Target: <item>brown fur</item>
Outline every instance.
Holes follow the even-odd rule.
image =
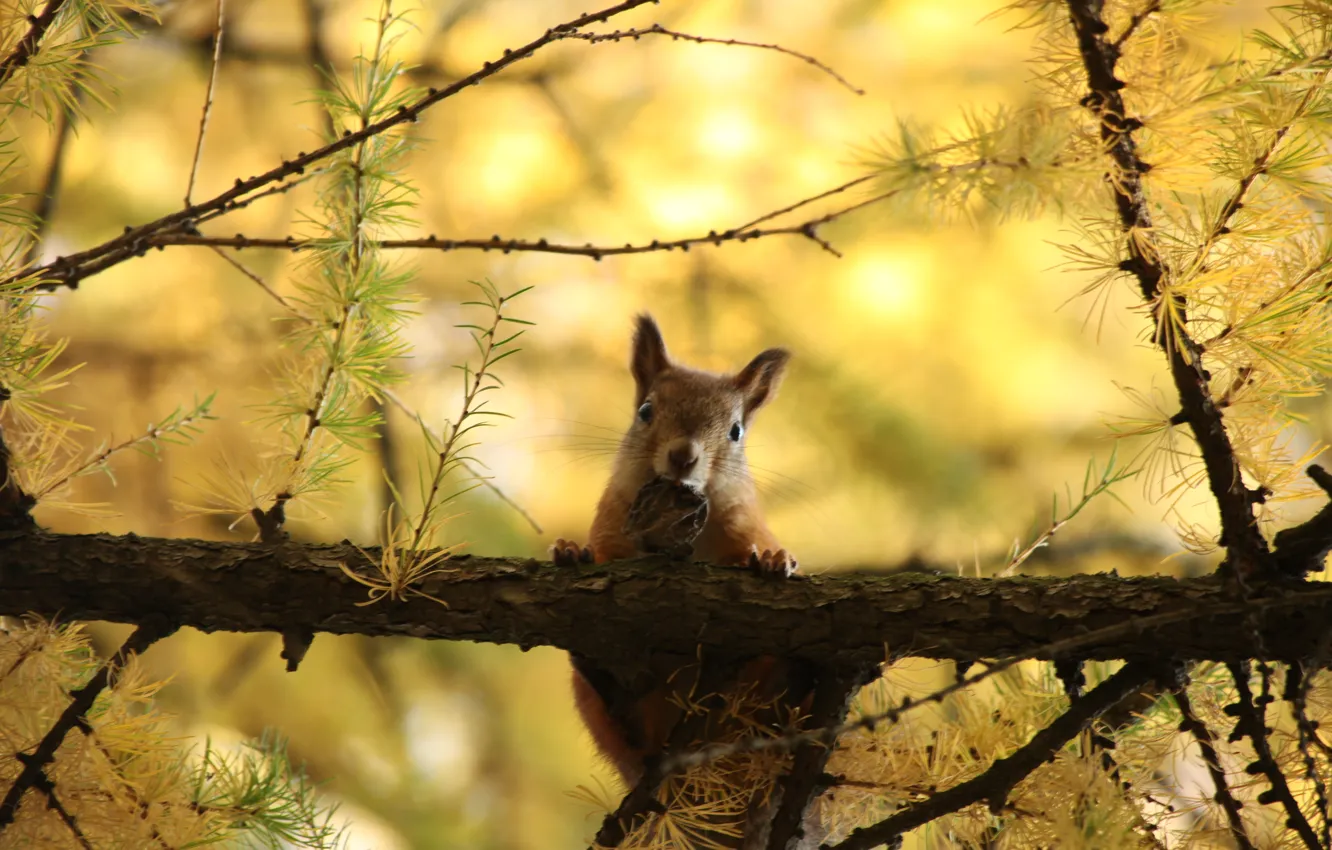
[[[610,479],[599,502],[590,533],[590,552],[596,564],[641,554],[624,530],[626,516],[640,489],[659,474],[694,485],[707,496],[709,508],[707,521],[694,544],[694,558],[720,565],[752,564],[763,569],[791,570],[795,562],[786,555],[763,519],[744,453],[746,435],[755,413],[773,397],[790,354],[781,348],[764,351],[735,375],[715,375],[679,365],[670,360],[659,329],[649,315],[638,317],[630,366],[636,383],[635,416],[619,448]],[[576,703],[599,749],[631,785],[640,776],[645,757],[661,752],[680,713],[666,684],[637,700],[629,711],[634,729],[623,729],[589,680],[575,670],[573,683]],[[752,663],[746,678],[757,684],[771,664],[771,659]],[[696,457],[698,462],[686,472],[680,469],[671,449],[680,457]],[[642,422],[637,413],[644,401],[652,404],[651,422]],[[729,439],[736,423],[745,430],[739,442]],[[556,551],[580,551],[558,540]]]

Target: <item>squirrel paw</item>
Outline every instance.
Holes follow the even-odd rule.
[[[552,560],[557,566],[576,566],[580,564],[590,564],[594,562],[593,554],[589,547],[579,545],[575,542],[558,538],[550,549]]]
[[[789,578],[797,572],[798,566],[797,560],[784,549],[775,551],[765,549],[760,553],[757,546],[753,546],[747,562],[749,567],[761,575],[782,578]]]

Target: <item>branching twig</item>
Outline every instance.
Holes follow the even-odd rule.
[[[495,483],[492,477],[485,475],[467,459],[460,458],[461,464],[474,479],[478,481],[523,518],[537,534],[544,534],[543,528],[531,514]],[[384,388],[381,392],[384,398],[406,415],[411,418],[425,431],[430,431],[429,427],[423,418],[394,392]]]
[[[153,444],[164,437],[191,431],[198,422],[215,418],[209,412],[212,401],[212,396],[182,415],[178,409],[158,424],[150,424],[144,433],[99,450],[55,480],[42,486],[33,496],[38,501],[56,491],[73,479],[105,465],[112,457],[126,450],[146,444]]]
[[[65,808],[56,795],[54,782],[43,773],[36,788],[46,796],[48,807],[53,810],[70,831],[75,839],[84,850],[94,850],[93,846],[70,812]]]
[[[224,35],[225,0],[216,0],[216,28],[210,73],[207,85],[204,104],[202,110],[198,134],[186,191],[183,199],[186,207],[190,207],[192,194],[202,157],[205,138],[213,104]]]
[[[759,43],[741,40],[703,37],[667,29],[655,23],[651,27],[636,29],[618,30],[608,33],[568,32],[561,33],[559,37],[563,39],[580,39],[593,44],[628,39],[637,40],[645,35],[664,35],[676,40],[684,40],[699,44],[716,44],[730,46],[742,46],[774,51],[800,60],[814,67],[835,79],[841,85],[857,95],[864,95],[864,90],[853,85],[826,64],[811,56],[774,44]]]
[[[1249,836],[1241,814],[1241,803],[1232,794],[1227,777],[1216,750],[1214,737],[1208,727],[1195,714],[1185,686],[1178,689],[1173,695],[1181,714],[1180,731],[1190,733],[1196,741],[1214,787],[1213,799],[1222,809],[1226,816],[1231,836],[1239,850],[1257,850]]]
[[[28,791],[50,782],[45,773],[46,768],[53,760],[66,735],[76,727],[86,732],[90,728],[86,715],[95,700],[110,683],[112,672],[124,666],[131,655],[141,653],[158,640],[172,633],[176,627],[158,616],[152,623],[144,622],[130,635],[115,656],[103,664],[88,683],[71,694],[71,701],[31,754],[21,752],[15,757],[23,764],[23,768],[0,802],[0,833],[13,822],[23,796]]]
[[[581,256],[597,260],[610,256],[687,250],[696,245],[720,245],[726,242],[745,242],[775,235],[797,235],[810,239],[835,256],[842,257],[839,252],[817,235],[817,228],[892,196],[895,192],[886,192],[801,223],[782,227],[734,229],[674,240],[654,240],[648,243],[627,243],[622,246],[552,243],[544,239],[533,241],[492,236],[488,239],[441,239],[434,236],[406,239],[383,239],[372,243],[382,249],[418,249],[444,251],[470,250],[497,251],[502,253],[529,252]],[[143,238],[143,249],[176,246],[203,246],[234,249],[261,248],[296,251],[314,247],[318,242],[309,239],[248,237],[241,234],[229,237],[166,232]],[[787,208],[792,209],[846,188],[840,187]]]
[[[1242,578],[1265,572],[1269,551],[1254,514],[1256,495],[1243,484],[1239,463],[1219,409],[1212,396],[1200,346],[1187,333],[1187,306],[1182,296],[1162,289],[1169,275],[1153,233],[1153,224],[1143,183],[1144,163],[1139,159],[1133,133],[1142,123],[1127,115],[1121,91],[1124,83],[1115,76],[1118,50],[1106,40],[1107,27],[1101,17],[1101,5],[1091,0],[1066,0],[1090,90],[1083,102],[1100,122],[1100,137],[1113,164],[1112,188],[1120,222],[1124,230],[1127,256],[1121,268],[1135,276],[1143,299],[1151,305],[1158,343],[1165,350],[1184,414],[1197,440],[1212,494],[1221,513],[1222,536],[1231,568]]]
[[[277,292],[259,275],[219,247],[210,246],[214,252],[257,285],[297,320],[310,325],[313,321]],[[485,475],[468,460],[463,459],[462,464],[468,473],[524,519],[537,534],[544,534],[543,528],[530,513],[494,482],[493,478]],[[377,391],[387,400],[424,429],[430,428],[422,417],[394,392],[387,388],[381,388]]]
[[[1285,697],[1290,707],[1297,731],[1297,742],[1304,765],[1304,778],[1314,788],[1316,809],[1320,815],[1321,827],[1319,838],[1322,847],[1327,848],[1332,845],[1332,817],[1329,813],[1329,800],[1327,787],[1318,768],[1312,747],[1323,744],[1317,733],[1317,725],[1308,715],[1308,695],[1311,685],[1310,676],[1305,675],[1305,663],[1296,661],[1288,663]],[[1321,665],[1316,662],[1308,666],[1317,671]]]
[[[1141,25],[1152,15],[1160,11],[1161,7],[1161,0],[1151,0],[1145,8],[1134,14],[1123,32],[1113,41],[1111,45],[1118,55],[1124,45],[1136,32]]]
[[[1053,759],[1066,743],[1078,734],[1094,719],[1153,678],[1153,672],[1141,663],[1130,663],[1081,698],[1074,701],[1066,711],[1014,753],[993,763],[981,774],[896,813],[874,825],[854,830],[831,850],[867,850],[892,841],[905,832],[982,801],[987,801],[992,809],[997,810],[1004,806],[1013,788],[1043,764]]]
[[[920,697],[904,697],[898,705],[874,714],[864,715],[854,721],[835,726],[807,730],[780,737],[752,737],[728,744],[715,744],[669,758],[666,767],[671,770],[702,764],[743,752],[778,750],[788,751],[808,743],[832,746],[845,733],[861,730],[872,730],[882,723],[896,723],[908,712],[930,704],[941,704],[948,697],[1013,667],[1025,659],[1054,660],[1069,657],[1089,658],[1088,648],[1178,622],[1182,618],[1179,612],[1141,617],[1135,617],[1125,622],[1046,643],[1036,652],[1008,656],[987,664],[984,670],[971,676],[960,676],[952,683]],[[1254,598],[1229,607],[1230,614],[1256,616],[1266,603]]]
[[[1236,733],[1249,738],[1257,759],[1250,767],[1250,772],[1261,772],[1269,781],[1271,789],[1258,796],[1259,803],[1279,802],[1287,812],[1287,826],[1294,829],[1309,850],[1322,850],[1318,837],[1293,795],[1282,771],[1273,756],[1268,737],[1265,715],[1266,702],[1260,707],[1256,706],[1249,684],[1250,669],[1249,662],[1229,662],[1227,666],[1237,689],[1236,716]]]
[[[27,65],[36,54],[39,48],[39,42],[53,24],[66,0],[49,0],[41,13],[28,17],[29,28],[10,54],[0,61],[0,87],[4,86],[17,71]]]
[[[1057,507],[1057,495],[1052,509],[1051,524],[1023,549],[1015,542],[1007,564],[998,575],[1009,576],[1025,562],[1034,552],[1043,547],[1069,522],[1073,519],[1094,499],[1118,482],[1137,474],[1137,470],[1115,470],[1116,454],[1112,451],[1106,467],[1100,474],[1096,473],[1094,459],[1089,461],[1084,477],[1083,493],[1079,501],[1074,505],[1069,494],[1070,507],[1061,517]]]
[[[27,269],[0,281],[2,286],[37,274],[49,285],[75,286],[82,279],[147,251],[147,238],[166,232],[187,232],[194,223],[204,220],[206,215],[229,211],[257,191],[290,177],[297,176],[323,160],[402,124],[417,121],[425,110],[493,76],[508,67],[531,56],[566,33],[606,20],[655,0],[624,0],[594,13],[585,14],[546,30],[542,35],[515,49],[506,49],[501,57],[483,64],[482,68],[443,88],[429,90],[427,94],[412,104],[403,106],[392,115],[356,131],[346,131],[343,136],[308,153],[302,153],[261,174],[245,179],[238,179],[233,187],[213,197],[136,227],[130,227],[121,235],[89,249],[57,259],[40,267]]]

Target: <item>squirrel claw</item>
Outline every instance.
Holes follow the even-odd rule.
[[[558,538],[550,549],[552,560],[557,566],[576,566],[580,564],[590,564],[594,562],[593,554],[588,546],[579,546],[576,542]]]
[[[789,578],[797,572],[798,566],[797,560],[784,549],[775,551],[764,549],[761,554],[756,546],[752,546],[747,565],[761,575],[782,578]]]

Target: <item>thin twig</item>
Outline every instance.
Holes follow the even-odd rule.
[[[39,42],[53,24],[66,0],[49,0],[42,12],[28,18],[29,28],[10,54],[0,61],[0,87],[4,86],[16,72],[30,62],[39,49]]]
[[[1161,0],[1152,0],[1145,8],[1133,15],[1125,29],[1111,44],[1117,54],[1121,52],[1123,46],[1136,32],[1141,25],[1152,15],[1161,10]]]
[[[95,469],[104,464],[117,454],[145,443],[151,443],[166,435],[189,429],[198,421],[214,418],[208,412],[209,402],[204,402],[185,416],[177,420],[174,413],[162,424],[149,426],[144,433],[127,439],[117,444],[108,446],[88,457],[85,461],[54,481],[47,484],[33,495],[38,501],[62,487],[70,481]]]
[[[38,788],[47,797],[47,806],[52,809],[66,826],[79,844],[85,850],[94,850],[93,846],[73,816],[65,807],[55,794],[55,785],[44,772]]]
[[[1213,799],[1222,809],[1227,819],[1231,836],[1239,850],[1257,850],[1248,834],[1241,812],[1241,804],[1231,792],[1225,771],[1222,766],[1215,745],[1215,740],[1209,728],[1195,714],[1185,686],[1178,689],[1173,695],[1181,714],[1180,730],[1190,733],[1196,741],[1214,787]]]
[[[243,274],[256,284],[286,310],[292,313],[294,317],[306,323],[310,323],[313,321],[294,307],[284,298],[271,287],[267,283],[264,279],[230,254],[215,246],[209,246],[214,253]]]
[[[878,178],[880,175],[871,173],[848,181],[836,187],[806,198],[780,209],[769,212],[740,226],[736,230],[750,230],[758,225],[808,205],[840,193]]]
[[[750,42],[744,40],[703,37],[667,29],[655,23],[648,28],[619,30],[608,33],[566,32],[560,34],[561,39],[580,39],[594,44],[628,39],[637,40],[645,35],[664,35],[676,40],[684,40],[699,44],[716,44],[728,46],[741,46],[773,51],[798,59],[814,67],[835,79],[841,85],[857,95],[865,94],[864,90],[853,85],[829,66],[813,57],[775,44]]]
[[[467,250],[544,253],[587,257],[596,260],[612,256],[689,250],[698,245],[720,245],[727,242],[745,242],[778,235],[795,235],[810,239],[835,256],[842,257],[839,251],[817,235],[817,228],[892,196],[896,191],[882,193],[862,201],[795,225],[769,228],[734,229],[668,241],[654,240],[648,243],[627,243],[623,246],[553,243],[543,239],[534,241],[493,236],[488,239],[441,239],[434,236],[419,238],[378,240],[372,244],[382,249],[413,249],[447,251]],[[206,236],[172,232],[144,237],[143,247],[197,246],[224,247],[236,249],[259,248],[299,251],[320,245],[316,239],[249,237],[242,234],[231,236]]]
[[[49,229],[63,174],[66,153],[74,122],[74,113],[68,109],[61,109],[58,114],[53,146],[33,213],[36,225],[24,254],[24,265],[33,265],[40,261],[42,247]],[[82,88],[75,86],[70,94],[77,100],[82,98]]]
[[[491,490],[493,494],[517,513],[530,525],[537,534],[544,534],[543,528],[525,508],[511,498],[493,481],[493,477],[485,475],[473,466],[469,460],[462,458],[461,462],[463,466],[472,477]],[[380,390],[385,399],[426,430],[431,430],[420,414],[408,405],[391,390],[385,388]]]
[[[225,0],[216,0],[216,28],[210,73],[199,128],[197,139],[186,191],[183,199],[186,207],[190,207],[193,189],[201,163],[205,138],[213,104],[224,35]]]

